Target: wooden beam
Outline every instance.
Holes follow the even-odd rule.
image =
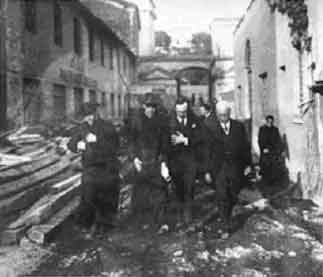
[[[35,173],[17,180],[0,185],[0,200],[11,195],[17,193],[41,183],[53,177],[67,169],[71,165],[71,161],[68,157],[64,157],[58,162],[39,171],[35,172]]]
[[[72,185],[76,183],[81,183],[81,178],[82,174],[81,173],[77,173],[79,174],[74,175],[67,179],[55,184],[50,188],[50,192],[53,194],[60,192],[66,189]]]
[[[39,225],[46,221],[62,207],[63,207],[69,202],[71,198],[75,197],[79,191],[80,185],[76,184],[70,188],[58,194],[54,195],[47,195],[42,198],[38,201],[20,217],[9,225],[6,230],[4,230],[1,236],[1,240],[3,245],[16,244],[22,238],[30,226]]]
[[[78,208],[80,204],[80,198],[81,197],[77,196],[69,202],[65,207],[60,210],[55,214],[45,223],[40,225],[36,225],[30,228],[27,232],[27,237],[33,242],[40,244],[44,244],[50,241],[53,237],[57,230],[71,215],[75,213]]]
[[[2,184],[30,175],[55,163],[59,161],[60,157],[53,152],[54,153],[44,155],[39,157],[38,159],[33,161],[30,163],[21,165],[18,167],[13,167],[1,172],[0,177],[0,188]]]

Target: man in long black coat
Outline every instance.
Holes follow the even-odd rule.
[[[194,185],[198,167],[198,158],[199,150],[203,145],[204,137],[202,133],[203,128],[202,128],[200,120],[189,110],[189,105],[188,100],[184,98],[179,98],[176,103],[175,112],[171,118],[169,123],[170,137],[170,145],[168,153],[168,165],[170,169],[171,175],[175,184],[175,188],[176,194],[181,206],[181,212],[184,217],[185,222],[187,223],[191,220],[192,214],[192,204],[194,189]]]
[[[91,229],[92,234],[102,228],[107,227],[111,227],[115,222],[115,216],[118,210],[119,190],[120,181],[119,178],[119,163],[117,157],[117,152],[119,148],[119,137],[112,123],[101,119],[97,112],[97,104],[85,103],[82,112],[84,118],[82,124],[77,132],[72,137],[68,145],[72,152],[82,152],[82,164],[83,168],[81,189],[82,195],[80,218],[81,224]]]
[[[161,175],[161,168],[162,166],[166,167],[167,127],[164,116],[157,114],[157,105],[151,94],[146,94],[143,108],[135,117],[131,129],[131,154],[135,169],[135,185],[132,198],[134,213],[144,215],[150,215],[158,219],[158,210],[161,209],[162,202],[164,201],[166,184]]]
[[[207,184],[212,185],[213,188],[216,188],[215,180],[218,173],[220,169],[222,156],[222,146],[221,142],[217,138],[216,133],[218,122],[217,118],[216,113],[212,108],[210,104],[203,104],[200,109],[204,125],[206,139],[204,145],[204,161],[205,175],[204,177]]]
[[[283,172],[285,171],[285,164],[283,154],[284,149],[282,140],[280,135],[279,130],[274,124],[274,118],[271,114],[266,117],[266,124],[260,127],[258,137],[258,142],[260,150],[260,160],[261,174],[266,185],[279,183],[280,179],[280,176],[284,176]]]
[[[243,124],[235,120],[231,119],[230,112],[231,112],[229,104],[226,102],[218,102],[216,108],[218,120],[213,129],[213,133],[216,140],[221,143],[221,147],[220,168],[217,174],[216,181],[216,189],[217,201],[219,208],[220,216],[227,228],[229,226],[232,210],[238,199],[238,195],[244,183],[245,175],[250,172],[251,160],[251,151],[245,128]]]

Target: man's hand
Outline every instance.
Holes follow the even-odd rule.
[[[97,140],[97,138],[95,134],[91,133],[89,133],[86,137],[86,141],[89,143],[95,143]]]
[[[171,178],[170,174],[169,169],[165,162],[162,162],[161,165],[161,175],[166,182],[168,182],[172,179]]]
[[[210,173],[209,172],[205,173],[205,174],[204,178],[206,183],[209,184],[211,184],[213,180],[212,181],[212,177]]]
[[[184,144],[186,147],[188,144],[188,138],[183,135],[182,133],[178,132],[177,131],[175,135],[174,133],[171,137],[171,141],[173,145]]]
[[[80,151],[85,151],[86,149],[86,143],[83,141],[79,141],[77,144],[77,150]]]
[[[244,171],[244,175],[246,176],[251,173],[252,170],[250,166],[248,166]]]
[[[136,157],[134,160],[134,164],[135,168],[137,171],[137,172],[141,172],[142,170],[142,161],[138,158]]]

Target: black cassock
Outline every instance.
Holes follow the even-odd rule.
[[[270,127],[265,125],[260,128],[258,136],[258,142],[260,150],[260,161],[261,173],[263,177],[264,181],[266,185],[273,185],[278,184],[283,181],[283,177],[285,176],[286,167],[285,164],[285,160],[281,153],[285,150],[283,144],[278,128],[274,126]],[[267,152],[263,151],[267,148]]]
[[[161,162],[165,160],[165,149],[167,141],[167,120],[162,116],[156,113],[152,118],[148,118],[142,110],[140,113],[135,116],[131,129],[131,145],[130,149],[131,155],[131,160],[138,157],[142,162],[142,171],[138,172],[134,170],[134,182],[135,184],[133,192],[132,201],[133,212],[138,215],[140,214],[144,216],[150,215],[154,216],[158,216],[158,210],[166,199],[166,185],[161,176]]]
[[[82,224],[88,227],[95,223],[109,225],[117,212],[120,186],[119,169],[119,163],[117,157],[117,153],[119,149],[119,137],[112,123],[97,118],[92,126],[85,123],[80,127],[79,131],[74,134],[69,144],[70,151],[77,152],[77,143],[80,141],[86,141],[86,137],[90,132],[96,136],[96,142],[86,143],[86,149],[82,154],[82,163],[83,169],[82,178],[81,193],[82,199],[80,209],[80,220]]]

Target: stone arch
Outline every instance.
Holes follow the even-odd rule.
[[[177,83],[177,96],[180,96],[181,94],[181,86],[184,76],[184,74],[190,71],[194,71],[193,70],[202,72],[202,76],[201,74],[199,77],[202,84],[202,79],[207,81],[208,86],[210,85],[210,81],[209,80],[210,76],[210,72],[209,68],[204,67],[200,66],[188,66],[183,68],[182,68],[175,73],[174,76],[175,79]],[[189,80],[190,85],[197,85],[196,80]]]

